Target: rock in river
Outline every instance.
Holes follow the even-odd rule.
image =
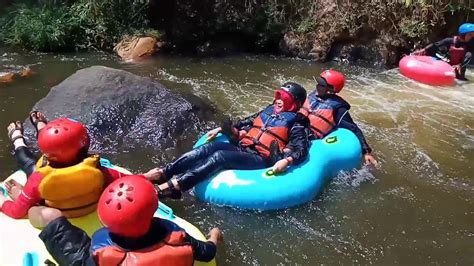
[[[180,95],[169,90],[159,83],[149,78],[140,77],[125,71],[99,66],[94,66],[76,72],[51,90],[45,97],[35,104],[33,110],[43,111],[49,119],[65,116],[83,122],[88,128],[92,141],[91,149],[107,155],[130,152],[130,156],[139,152],[146,157],[151,157],[156,161],[167,160],[190,148],[192,143],[200,133],[211,128],[216,123],[206,121],[217,121],[216,115],[212,107],[196,97]],[[25,123],[27,136],[32,137],[33,130],[29,123]]]

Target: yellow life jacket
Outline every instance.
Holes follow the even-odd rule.
[[[99,155],[94,155],[84,159],[83,161],[73,166],[62,168],[53,168],[42,158],[38,161],[36,171],[44,175],[40,183],[38,189],[41,196],[45,201],[47,206],[61,210],[65,216],[69,218],[80,217],[90,213],[96,210],[98,200],[104,188],[104,177],[101,171],[97,166],[99,165]]]

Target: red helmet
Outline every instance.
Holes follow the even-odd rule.
[[[78,159],[77,157],[80,152],[85,149],[88,149],[90,142],[85,126],[79,122],[65,118],[59,118],[48,123],[44,128],[40,130],[38,137],[38,145],[43,154],[51,161],[62,163],[69,163]]]
[[[318,84],[327,86],[331,89],[332,89],[334,93],[339,93],[342,89],[344,86],[345,82],[345,78],[343,74],[337,71],[333,70],[325,70],[320,74],[320,78],[323,79],[323,84],[320,84],[320,80],[318,78],[317,80]]]
[[[108,229],[111,232],[118,235],[128,237],[140,237],[147,233],[150,227],[154,213],[158,207],[158,198],[157,193],[153,185],[142,176],[132,175],[120,178],[111,183],[104,191],[101,196],[98,203],[98,214],[101,221]]]

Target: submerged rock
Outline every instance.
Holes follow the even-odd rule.
[[[92,141],[91,149],[99,152],[112,154],[116,153],[137,152],[147,155],[159,161],[170,158],[183,151],[189,149],[199,133],[210,128],[212,124],[209,120],[216,120],[215,111],[209,106],[196,97],[186,99],[182,96],[170,91],[161,84],[149,78],[140,77],[125,71],[99,66],[95,66],[78,71],[56,86],[52,88],[48,95],[35,104],[32,110],[39,110],[44,112],[48,118],[69,117],[83,122],[88,128]],[[32,137],[33,129],[29,123],[25,123],[27,136]]]
[[[0,83],[8,83],[13,82],[16,78],[23,77],[28,77],[33,75],[35,73],[28,67],[15,67],[11,66],[4,69],[3,70],[5,71],[0,71]]]
[[[10,72],[0,72],[0,83],[8,83],[13,81],[15,74],[16,73]]]

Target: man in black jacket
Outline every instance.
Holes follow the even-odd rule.
[[[446,61],[454,67],[457,79],[466,80],[465,75],[467,65],[471,62],[472,57],[474,42],[472,41],[474,36],[474,24],[470,23],[464,23],[459,27],[457,36],[447,38],[429,45],[423,49],[412,53],[415,55],[426,55],[440,58]]]
[[[30,209],[29,216],[39,217],[43,218],[42,224],[35,224],[35,226],[45,226],[39,236],[43,241],[47,249],[59,265],[136,265],[192,265],[194,260],[203,261],[211,261],[215,256],[217,243],[222,240],[222,234],[218,228],[211,229],[209,239],[205,242],[197,240],[171,221],[160,219],[153,216],[158,206],[158,198],[153,185],[142,176],[133,175],[124,177],[113,182],[105,189],[98,203],[98,215],[105,227],[96,231],[91,238],[81,229],[71,224],[62,214],[59,210],[46,207],[34,207]],[[31,222],[39,220],[35,219]]]

